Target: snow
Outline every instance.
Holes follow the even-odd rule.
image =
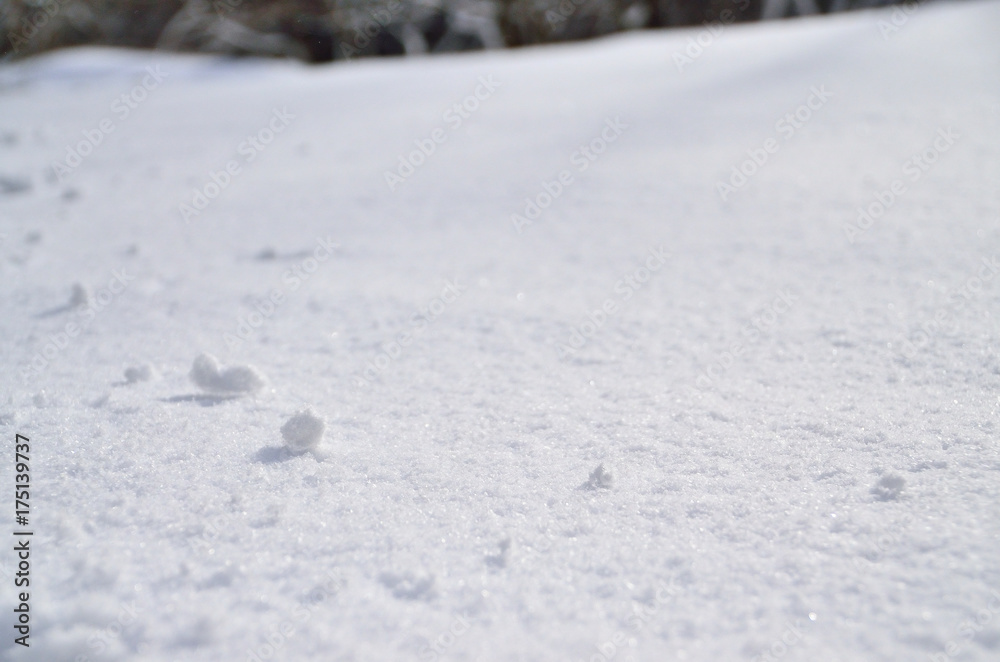
[[[32,648],[0,640],[3,660],[602,660],[824,660],[996,660],[1000,654],[1000,509],[998,301],[1000,142],[1000,4],[969,2],[924,5],[894,23],[892,9],[724,28],[690,63],[676,64],[700,30],[635,33],[586,43],[459,56],[352,62],[325,67],[88,49],[59,52],[0,70],[0,178],[31,183],[0,192],[0,428],[32,442]],[[281,429],[291,415],[308,409],[326,423],[326,453],[287,453]],[[267,381],[257,393],[216,393],[227,369],[188,371],[202,352],[230,367],[255,366]],[[3,552],[0,609],[12,614],[14,553]],[[393,191],[385,180],[402,160],[422,161]],[[611,485],[579,490],[601,463],[615,473]],[[159,378],[131,380],[124,371],[146,363]]]
[[[607,469],[602,462],[590,474],[588,480],[580,487],[584,489],[612,488],[614,481],[614,477],[612,472]]]
[[[878,499],[883,501],[894,500],[898,498],[905,485],[905,478],[897,474],[889,474],[881,477],[871,491]]]
[[[310,410],[305,410],[289,418],[281,428],[281,432],[287,447],[293,452],[299,453],[314,449],[318,446],[322,439],[325,429],[325,422]]]
[[[198,386],[207,391],[218,393],[253,393],[259,391],[264,385],[264,379],[253,366],[232,366],[221,368],[218,359],[211,355],[201,354],[194,360],[190,374],[191,380]]]
[[[148,363],[137,366],[131,366],[125,369],[124,376],[127,384],[132,384],[138,382],[150,381],[158,376],[155,367]]]

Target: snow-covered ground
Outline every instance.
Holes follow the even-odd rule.
[[[13,644],[15,552],[4,545],[0,658],[13,661],[186,660],[892,661],[1000,659],[1000,357],[996,271],[1000,266],[1000,3],[972,2],[751,25],[625,35],[589,43],[462,56],[355,62],[326,67],[99,50],[67,51],[0,69],[0,424],[7,450],[2,483],[12,512],[15,432],[32,439],[32,647]]]

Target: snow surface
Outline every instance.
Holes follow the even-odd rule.
[[[0,69],[0,177],[10,183],[0,194],[0,427],[31,437],[33,477],[32,646],[15,646],[5,623],[0,659],[54,662],[89,660],[754,660],[867,661],[1000,659],[1000,510],[998,292],[989,263],[1000,255],[1000,3],[972,2],[741,26],[624,35],[589,43],[451,57],[356,62],[325,67],[100,50],[65,51]],[[267,385],[254,395],[205,395],[188,378],[200,354],[259,369]],[[287,452],[280,427],[305,408],[326,422],[323,454]],[[114,128],[63,182],[51,167],[105,120]],[[433,135],[444,141],[392,192],[384,173]],[[205,209],[185,223],[180,210],[233,160],[239,169]],[[717,188],[750,153],[768,161],[724,202]],[[572,178],[534,223],[511,221],[565,172]],[[0,610],[11,615],[13,551],[3,552]],[[891,196],[889,211],[860,228],[857,208]],[[614,139],[594,162],[573,152],[603,134]],[[679,71],[676,57],[699,37],[709,45]],[[452,107],[478,92],[482,98],[463,119]],[[778,124],[809,101],[808,122]],[[267,145],[245,142],[270,126],[276,133]]]

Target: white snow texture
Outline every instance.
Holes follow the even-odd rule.
[[[0,193],[0,432],[32,440],[32,647],[13,645],[14,551],[0,551],[0,659],[7,661],[604,661],[1000,661],[1000,373],[997,271],[1000,266],[1000,3],[967,1],[704,29],[632,33],[590,42],[454,56],[371,60],[321,66],[92,49],[63,51],[0,68],[0,176],[28,183]],[[3,465],[4,507],[13,509],[13,451]]]

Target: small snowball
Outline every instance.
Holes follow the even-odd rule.
[[[590,474],[588,481],[581,486],[585,489],[611,488],[613,484],[614,480],[613,474],[601,463]]]
[[[870,491],[879,500],[884,501],[897,500],[905,485],[905,479],[901,476],[897,474],[885,474]]]
[[[149,363],[138,366],[132,366],[125,369],[124,376],[127,384],[133,384],[139,382],[144,382],[152,380],[156,374],[156,370]]]
[[[293,452],[300,453],[311,450],[317,447],[321,440],[325,430],[325,423],[309,409],[292,416],[281,428],[282,436],[288,448]]]
[[[221,393],[252,393],[260,390],[264,384],[263,378],[257,370],[251,366],[233,366],[222,369],[217,359],[213,356],[206,354],[201,354],[195,359],[189,375],[193,382],[206,391]]]

